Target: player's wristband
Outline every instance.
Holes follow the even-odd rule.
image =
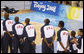
[[[15,34],[11,35],[14,36],[14,35]]]
[[[6,31],[3,31],[4,34]]]
[[[22,38],[25,40],[26,38],[27,37]]]

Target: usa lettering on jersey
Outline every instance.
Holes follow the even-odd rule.
[[[11,20],[7,20],[6,23],[6,27],[8,31],[12,31],[13,21]]]
[[[34,30],[35,30],[33,25],[28,25],[27,27],[26,25],[26,30],[28,37],[34,37]]]
[[[49,26],[45,26],[44,29],[45,38],[49,38],[53,36],[54,34],[54,27],[50,25]]]
[[[15,24],[15,28],[17,35],[22,35],[23,34],[23,30],[24,26],[21,24],[17,24],[16,26]]]
[[[62,43],[63,43],[64,47],[66,47],[68,39],[68,31],[64,31],[66,30],[60,32],[62,33],[60,34]]]

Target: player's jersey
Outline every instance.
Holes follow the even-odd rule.
[[[41,29],[41,38],[42,38],[46,37],[45,38],[50,40],[47,41],[51,42],[52,41],[52,37],[55,36],[55,31],[53,26],[48,24],[46,25],[44,25]]]
[[[76,36],[76,37],[78,41],[78,46],[77,44],[78,49],[78,53],[83,53],[83,36]]]
[[[81,43],[81,49],[78,49],[78,53],[83,53],[83,37],[81,41],[82,45]]]
[[[7,19],[3,21],[3,30],[6,31],[6,30],[10,32],[12,32],[13,20],[10,20],[8,17]]]
[[[13,28],[13,35],[14,33],[16,37],[17,35],[20,39],[23,35],[23,33],[24,25],[18,22],[17,22],[13,25],[12,30]]]
[[[75,50],[77,50],[78,49],[76,44],[69,42],[70,50],[70,51]],[[73,40],[73,39],[70,35],[70,41]],[[74,36],[74,38],[75,38],[75,37]]]
[[[3,29],[3,20],[1,20],[1,36],[5,35],[4,34]]]
[[[36,32],[34,26],[30,24],[27,24],[24,28],[24,34],[23,35],[27,37],[29,40],[30,41],[34,41],[36,36]]]
[[[57,50],[61,51],[65,51],[64,50],[61,46],[59,42],[60,40],[65,48],[67,46],[67,42],[68,42],[70,38],[69,33],[65,28],[61,28],[57,33],[57,42],[58,40],[57,45]],[[68,47],[68,49],[69,49],[69,48]]]

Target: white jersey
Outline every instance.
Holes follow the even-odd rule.
[[[45,38],[49,38],[53,36],[54,34],[54,27],[51,25],[47,25],[49,26],[45,26],[44,29]]]
[[[23,30],[24,26],[23,24],[18,24],[14,26],[16,27],[15,28],[17,35],[22,35],[23,34]]]
[[[9,32],[12,31],[13,21],[12,20],[7,20],[6,23],[7,32],[8,30]]]
[[[67,45],[69,35],[68,31],[64,30],[60,31],[60,38],[63,45],[65,48]],[[61,46],[58,40],[57,45],[57,50],[61,51],[65,51],[64,50]],[[69,46],[68,49],[69,51]]]
[[[3,29],[3,21],[1,19],[1,36],[5,35],[4,34]]]
[[[25,27],[26,33],[27,31],[27,36],[30,37],[34,37],[35,35],[35,30],[33,25],[28,25]]]

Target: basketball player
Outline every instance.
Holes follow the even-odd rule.
[[[58,27],[59,25],[60,29],[57,33],[57,53],[63,53],[68,52],[69,44],[69,40],[70,38],[69,33],[64,27],[64,22],[63,21],[59,21]]]
[[[35,44],[36,32],[34,27],[31,23],[30,25],[30,19],[28,18],[25,19],[26,26],[24,28],[24,34],[22,34],[26,37],[25,41],[24,52],[25,53],[35,53]]]
[[[23,24],[19,22],[19,17],[15,17],[15,23],[12,28],[13,30],[13,37],[14,35],[13,40],[13,51],[14,53],[18,53],[18,47],[20,49],[20,53],[23,53],[23,39],[24,35],[23,37],[23,31],[24,25]]]
[[[54,40],[55,36],[55,31],[53,26],[49,24],[50,22],[50,20],[49,19],[45,19],[44,21],[45,25],[41,27],[41,38],[43,39],[42,42],[42,53],[54,53],[54,47],[53,43],[55,39]]]
[[[3,41],[3,48],[2,53],[8,53],[8,44],[10,47],[10,52],[12,52],[12,36],[8,34],[12,34],[12,29],[13,21],[9,19],[9,15],[10,14],[6,13],[4,15],[5,20],[3,22],[3,28],[4,32]]]

